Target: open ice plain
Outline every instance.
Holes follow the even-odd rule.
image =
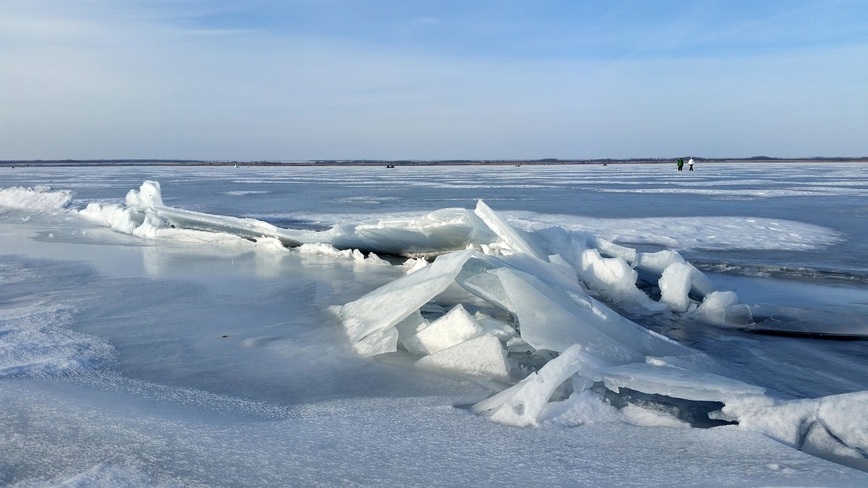
[[[98,485],[164,486],[387,485],[785,485],[864,486],[868,480],[868,342],[864,341],[868,311],[868,166],[856,164],[714,164],[679,173],[664,165],[469,167],[200,167],[0,168],[0,430],[0,483],[13,486]]]

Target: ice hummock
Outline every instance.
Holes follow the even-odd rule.
[[[54,212],[67,208],[72,200],[72,193],[67,190],[55,190],[48,186],[42,185],[26,188],[20,187],[0,188],[0,208],[4,207],[16,209],[25,209],[30,211],[43,212]]]
[[[734,292],[716,290],[709,279],[674,250],[646,253],[583,233],[552,229],[530,232],[514,228],[481,200],[475,210],[441,209],[416,218],[379,220],[337,225],[326,231],[285,229],[257,220],[207,214],[165,206],[158,183],[146,181],[139,190],[131,190],[123,205],[92,203],[79,214],[117,230],[144,238],[182,240],[191,235],[228,235],[251,241],[279,242],[288,247],[323,245],[339,250],[434,258],[430,265],[418,260],[407,263],[407,275],[336,309],[351,343],[360,355],[408,354],[418,366],[507,383],[507,388],[472,408],[498,422],[529,426],[544,422],[569,423],[568,416],[591,400],[601,402],[600,387],[615,394],[624,389],[690,402],[714,402],[720,407],[712,416],[739,423],[815,453],[861,467],[868,447],[862,420],[855,435],[842,435],[839,428],[829,427],[841,418],[820,405],[825,400],[790,402],[769,398],[761,388],[713,373],[705,355],[640,326],[619,312],[684,315],[708,324],[738,327],[752,326],[751,308],[740,303]],[[829,401],[848,412],[864,412],[865,395],[851,395]],[[781,411],[811,411],[812,423],[805,424],[805,415],[780,416]],[[622,408],[619,415],[636,419],[638,404]],[[778,432],[803,432],[808,433],[794,441]],[[653,285],[656,295],[636,285],[640,280]],[[223,243],[220,239],[202,242]]]

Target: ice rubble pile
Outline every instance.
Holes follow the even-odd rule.
[[[306,244],[327,244],[337,249],[367,251],[399,255],[435,255],[448,250],[459,249],[471,242],[490,240],[493,236],[485,233],[485,228],[471,212],[461,209],[442,209],[418,218],[385,220],[337,225],[326,231],[314,231],[280,228],[261,220],[209,214],[170,207],[163,204],[160,183],[155,181],[145,181],[138,190],[129,190],[124,204],[106,204],[93,202],[80,212],[82,216],[121,232],[151,239],[184,240],[211,240],[203,236],[202,232],[212,236],[216,233],[257,241],[268,239],[277,240],[290,247]]]
[[[72,200],[72,193],[67,190],[58,191],[43,185],[25,188],[23,187],[12,187],[0,189],[0,207],[5,207],[17,209],[23,209],[40,212],[52,212],[66,208]]]
[[[196,232],[218,233],[288,246],[349,251],[359,258],[362,251],[409,256],[405,275],[352,302],[334,307],[356,352],[368,356],[396,353],[415,357],[417,366],[514,384],[471,408],[500,422],[527,427],[544,422],[577,424],[615,417],[628,418],[628,407],[617,413],[600,399],[607,393],[636,392],[650,398],[667,398],[714,408],[704,413],[720,420],[744,423],[781,441],[868,470],[868,421],[864,418],[868,397],[864,392],[825,399],[779,403],[764,395],[764,389],[712,373],[707,356],[634,323],[615,309],[631,314],[681,314],[701,323],[742,327],[752,322],[749,306],[740,304],[734,292],[717,291],[708,278],[674,251],[642,252],[582,233],[555,227],[530,233],[512,227],[480,200],[474,210],[444,209],[417,218],[341,224],[322,232],[278,228],[258,220],[212,215],[164,206],[158,182],[145,181],[139,190],[130,190],[125,205],[91,204],[80,213],[120,231],[144,237],[178,239]],[[437,256],[432,262],[417,258]]]

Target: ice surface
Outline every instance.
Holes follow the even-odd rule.
[[[726,485],[800,485],[866,486],[866,451],[864,348],[861,342],[823,343],[746,334],[741,331],[814,325],[845,312],[864,318],[858,272],[848,285],[810,288],[847,291],[827,309],[800,311],[801,302],[818,303],[809,293],[791,308],[752,304],[753,299],[772,296],[740,283],[724,289],[707,269],[740,269],[700,249],[733,250],[722,259],[738,260],[740,249],[773,250],[750,255],[751,260],[807,261],[826,258],[824,251],[792,256],[793,250],[858,247],[860,226],[832,225],[836,231],[804,223],[799,211],[765,218],[708,216],[719,208],[722,215],[747,215],[754,207],[716,198],[740,191],[722,177],[701,190],[715,196],[703,208],[667,203],[645,207],[644,196],[673,183],[639,166],[630,170],[654,181],[649,190],[622,194],[623,212],[650,215],[686,207],[680,216],[607,219],[561,213],[569,207],[611,216],[620,211],[594,197],[615,190],[612,169],[583,181],[585,168],[535,168],[539,173],[450,171],[407,168],[388,174],[402,183],[383,186],[380,175],[319,169],[236,168],[219,183],[212,169],[85,171],[88,177],[53,170],[12,177],[0,203],[0,427],[0,485],[116,484],[142,486],[201,483],[215,486],[317,484],[442,485],[484,484],[507,471],[515,484],[589,484],[698,485],[713,477]],[[739,424],[698,430],[668,401],[686,411],[710,411],[714,420]],[[454,404],[468,404],[494,422],[481,421]],[[48,179],[86,194],[39,186]],[[473,208],[429,209],[446,201]],[[431,459],[425,466],[399,461],[408,457]],[[115,278],[105,278],[78,262],[88,262]],[[540,190],[522,189],[531,176]],[[498,424],[544,427],[516,430]],[[822,190],[802,175],[814,195]]]
[[[31,303],[23,302],[18,304],[13,308],[4,308],[4,318],[0,324],[0,366],[0,378],[16,377],[53,376],[84,372],[97,367],[112,356],[113,351],[110,345],[96,338],[69,330],[66,326],[73,311],[70,305],[43,300],[37,300]]]
[[[113,356],[114,350],[105,340],[71,330],[69,326],[78,309],[87,300],[83,297],[61,299],[57,293],[43,292],[29,297],[13,299],[6,303],[0,316],[0,378],[31,377],[52,377],[84,373],[100,367]],[[38,283],[52,281],[63,287],[65,281],[75,278],[62,270],[46,271],[38,268],[36,263],[16,262],[0,262],[0,275],[5,276],[0,281],[5,296],[11,297],[19,294]]]

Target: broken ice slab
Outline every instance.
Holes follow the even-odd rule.
[[[444,315],[427,325],[402,339],[402,343],[410,353],[421,356],[432,354],[451,347],[479,336],[483,331],[482,327],[476,322],[475,318],[468,313],[460,303]]]
[[[748,305],[738,303],[738,299],[735,293],[730,291],[715,291],[705,296],[701,304],[690,314],[691,318],[695,318],[709,324],[721,326],[738,327],[744,327],[753,324],[753,319],[750,307]]]
[[[504,382],[509,380],[510,368],[500,340],[493,336],[485,335],[455,345],[419,359],[415,364],[420,368],[435,370],[444,370],[457,373]]]
[[[324,239],[337,248],[350,248],[396,255],[438,255],[446,252],[464,249],[470,245],[487,244],[497,239],[482,220],[472,212],[461,208],[447,208],[434,211],[418,217],[380,219],[352,224],[339,225],[330,231],[304,234],[302,238],[315,240]]]
[[[273,237],[277,238],[286,245],[295,246],[302,245],[301,232],[297,233],[284,229],[280,229],[273,225],[256,219],[214,215],[181,209],[157,205],[153,210],[156,215],[172,223],[176,228],[228,233],[251,239],[255,239],[263,237]]]
[[[358,341],[354,343],[354,348],[359,355],[366,356],[374,356],[388,353],[396,351],[399,334],[396,328],[389,328],[370,333]]]
[[[318,231],[280,228],[256,219],[216,215],[170,207],[163,204],[160,185],[154,181],[145,181],[138,190],[131,190],[126,197],[127,210],[153,214],[176,228],[228,233],[251,239],[273,237],[292,247],[307,243],[327,243],[339,249],[350,249],[400,255],[415,255],[436,254],[463,249],[472,244],[482,245],[498,239],[476,213],[460,208],[441,209],[421,216],[401,219],[379,219],[351,224],[337,225],[326,231]]]
[[[589,353],[616,364],[643,361],[645,356],[672,356],[692,354],[693,350],[642,327],[625,318],[591,297],[548,285],[534,276],[511,269],[504,268],[491,271],[499,278],[503,288],[513,304],[522,339],[535,348],[562,352],[574,344],[581,344]]]
[[[518,332],[511,326],[502,320],[477,312],[474,316],[475,321],[483,328],[483,334],[492,335],[498,338],[501,342],[506,343],[512,339],[518,337]]]
[[[757,431],[786,444],[822,458],[868,472],[868,390],[813,399],[794,400],[750,399],[728,403],[719,415],[724,419],[737,421],[742,428]]]
[[[605,386],[614,392],[618,392],[619,388],[626,388],[650,394],[664,395],[669,397],[695,401],[710,401],[724,403],[745,397],[763,396],[765,389],[736,380],[711,373],[686,369],[663,364],[632,363],[630,364],[608,367],[598,373]]]
[[[491,231],[499,237],[501,241],[509,247],[513,252],[530,255],[542,261],[548,261],[547,255],[533,238],[520,230],[514,228],[507,223],[488,206],[482,200],[478,200],[475,213],[487,226]]]
[[[666,310],[667,306],[654,301],[636,286],[638,274],[625,259],[618,257],[604,258],[597,249],[586,249],[581,255],[581,261],[577,276],[593,290],[610,302],[625,308],[632,309],[638,308],[653,312],[661,312]]]
[[[517,384],[473,406],[471,410],[477,414],[490,413],[491,418],[498,422],[518,426],[532,426],[537,424],[540,417],[555,389],[580,369],[583,361],[581,346],[574,345],[564,350],[557,358],[550,361],[538,371],[531,374]]]
[[[677,411],[693,413],[697,405],[707,409],[696,419],[696,424],[705,426],[715,425],[715,420],[708,416],[708,407],[716,411],[729,402],[740,402],[759,399],[765,402],[764,389],[735,380],[706,372],[673,366],[663,358],[650,358],[648,363],[635,363],[613,366],[605,360],[588,353],[577,344],[567,349],[558,357],[550,361],[539,370],[512,387],[474,405],[471,410],[480,414],[488,414],[494,421],[519,426],[534,426],[544,416],[549,420],[557,421],[558,412],[565,412],[570,409],[556,403],[549,404],[555,390],[571,377],[574,396],[598,382],[616,394],[625,393],[624,397],[615,397],[625,406],[639,393],[647,394],[639,399],[642,403],[655,396],[681,402]],[[674,363],[689,366],[693,364],[675,358]]]
[[[381,287],[355,301],[336,308],[338,314],[342,320],[347,335],[353,345],[367,336],[393,327],[401,321],[415,312],[454,283],[455,277],[463,265],[472,255],[474,251],[462,251],[438,257],[432,264]]]
[[[661,293],[660,302],[666,305],[672,310],[678,312],[685,312],[691,309],[692,302],[689,296],[691,292],[697,293],[700,297],[704,297],[714,291],[714,287],[706,276],[692,265],[685,262],[675,262],[665,268],[658,282]]]

